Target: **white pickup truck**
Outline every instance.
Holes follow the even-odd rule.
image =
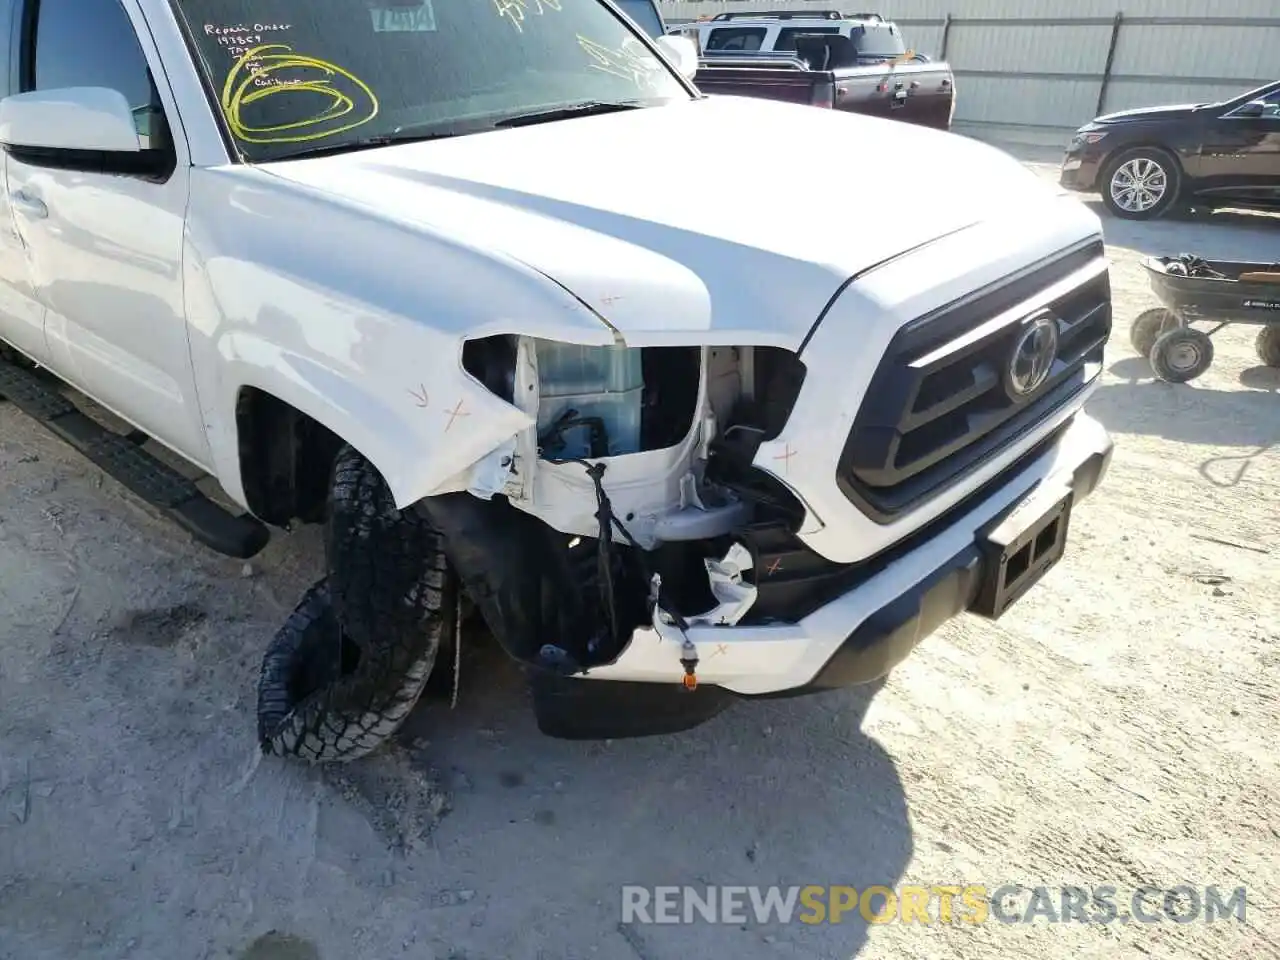
[[[893,122],[756,99],[700,96],[687,78],[696,65],[679,39],[650,40],[606,0],[0,0],[10,38],[1,72],[0,393],[213,549],[242,558],[262,549],[271,527],[325,523],[326,572],[267,648],[259,689],[259,736],[264,751],[329,762],[362,755],[395,730],[433,675],[456,675],[461,619],[474,612],[529,674],[540,729],[556,737],[624,736],[685,730],[737,700],[829,689],[880,678],[942,622],[965,611],[996,618],[1062,556],[1072,509],[1100,483],[1111,454],[1111,439],[1084,411],[1111,328],[1109,276],[1097,217],[999,151],[963,138]],[[187,477],[202,470],[226,495],[209,500]],[[184,474],[165,466],[157,442],[192,465]],[[807,165],[806,150],[842,159],[838,169]],[[117,416],[89,416],[81,396]]]

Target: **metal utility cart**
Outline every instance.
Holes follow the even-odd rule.
[[[1164,381],[1179,383],[1196,379],[1212,365],[1214,351],[1212,335],[1228,324],[1243,323],[1262,326],[1256,340],[1257,355],[1267,366],[1280,368],[1280,263],[1206,260],[1185,253],[1177,257],[1148,257],[1143,261],[1152,289],[1163,306],[1144,311],[1133,321],[1130,331],[1131,343],[1138,352],[1148,358],[1157,376]],[[1206,332],[1190,326],[1197,321],[1216,324]]]

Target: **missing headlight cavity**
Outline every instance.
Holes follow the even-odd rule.
[[[762,441],[773,440],[781,433],[792,413],[805,377],[806,368],[798,356],[784,349],[768,347],[754,347],[744,351],[744,385],[739,403],[730,419],[737,424],[750,425],[760,430]]]
[[[464,369],[478,380],[492,393],[511,404],[514,398],[514,383],[518,344],[518,337],[511,335],[498,335],[479,339],[469,340],[464,343],[462,357]]]
[[[695,415],[700,384],[701,350],[695,347],[652,347],[592,346],[530,338],[528,343],[538,368],[538,443],[547,459],[563,459],[611,457],[675,446],[689,433]],[[518,337],[502,335],[466,342],[463,352],[463,367],[496,395],[512,403],[520,343]]]
[[[524,471],[525,481],[487,499],[460,493],[423,500],[445,536],[450,558],[490,628],[510,655],[528,665],[566,673],[586,671],[617,659],[638,628],[652,626],[657,610],[678,628],[749,614],[756,589],[756,550],[778,542],[788,549],[805,511],[784,483],[752,463],[762,441],[779,435],[794,407],[806,368],[786,350],[752,346],[662,347],[587,346],[516,337],[493,337],[468,343],[462,357],[469,374],[537,419],[537,436],[522,435],[516,456],[538,456],[547,472]],[[736,576],[752,596],[746,607],[725,611],[724,578]],[[726,557],[745,550],[754,562],[725,568]]]

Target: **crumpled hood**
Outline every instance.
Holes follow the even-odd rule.
[[[667,334],[672,342],[715,341],[718,330],[794,348],[847,278],[913,248],[998,214],[1020,213],[1024,231],[1036,226],[1028,204],[1055,202],[1055,191],[1011,157],[977,141],[901,123],[755,99],[711,97],[701,101],[527,126],[450,139],[263,165],[265,171],[440,235],[517,259],[568,289],[622,333]]]

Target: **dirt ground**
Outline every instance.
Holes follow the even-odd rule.
[[[1191,386],[1160,384],[1127,343],[1128,320],[1153,302],[1136,261],[1149,253],[1264,259],[1280,253],[1280,219],[1224,213],[1190,222],[1105,223],[1114,267],[1118,327],[1092,411],[1116,434],[1117,452],[1107,483],[1074,517],[1067,559],[996,627],[963,618],[929,639],[881,688],[739,707],[681,737],[580,745],[539,736],[512,666],[479,652],[465,664],[460,705],[422,704],[393,750],[337,772],[255,757],[253,706],[262,648],[316,572],[320,543],[314,531],[279,536],[249,570],[201,550],[11,408],[0,403],[0,959],[235,958],[242,960],[534,960],[762,960],[766,958],[1206,958],[1279,956],[1280,822],[1280,372],[1258,366],[1249,329],[1223,330],[1214,369]],[[1135,924],[870,925],[852,913],[841,924],[621,925],[621,884],[650,884],[1113,885],[1125,894],[1140,885],[1248,887],[1247,921]]]

